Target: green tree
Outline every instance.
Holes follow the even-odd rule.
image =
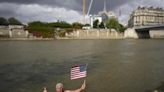
[[[48,23],[49,26],[55,28],[72,28],[72,25],[66,22],[62,21],[57,21],[59,22]]]
[[[112,18],[108,20],[106,24],[106,27],[110,29],[114,29],[120,32],[124,32],[125,28],[122,24],[119,23],[117,19],[113,18]]]
[[[11,18],[9,18],[8,21],[10,25],[22,25],[22,23],[17,19],[13,17]]]
[[[104,23],[102,21],[99,26],[99,28],[100,28],[104,29],[105,27]]]
[[[48,23],[37,21],[32,22],[28,23],[28,28],[27,28],[29,31],[31,33],[35,36],[39,37],[48,38],[53,38],[54,36],[54,29],[48,26]]]
[[[73,29],[82,29],[83,25],[80,23],[76,22],[72,24]]]
[[[110,28],[117,29],[119,25],[119,22],[116,20],[118,19],[112,18],[108,20],[106,24],[107,28]]]
[[[99,20],[95,20],[93,23],[93,28],[99,28]]]
[[[90,24],[86,24],[83,26],[92,26]]]
[[[56,30],[55,30],[58,36],[64,36],[65,34],[73,31],[73,26],[70,24],[64,21],[57,21],[59,22],[48,23],[48,26],[54,29],[58,29]],[[79,23],[78,25],[80,25]],[[77,28],[77,25],[76,26]]]
[[[125,28],[121,23],[119,27],[119,32],[124,32],[126,30],[126,26]]]
[[[7,19],[3,18],[5,17],[0,17],[0,25],[6,25],[4,26],[8,25],[8,23]]]
[[[47,23],[39,21],[36,21],[28,23],[28,26],[31,27],[43,27],[48,26]]]

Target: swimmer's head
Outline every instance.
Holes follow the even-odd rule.
[[[63,90],[63,84],[61,83],[57,83],[56,86],[56,92],[62,92]]]

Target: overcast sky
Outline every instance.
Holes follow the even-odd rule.
[[[70,22],[80,21],[82,18],[82,0],[0,0],[0,16],[5,17],[15,17],[22,21],[24,23],[26,23],[30,21],[40,21],[51,22],[59,20]],[[121,16],[119,16],[119,20],[123,23],[127,23],[128,18],[131,11],[135,9],[139,6],[145,6],[164,7],[164,0],[107,0],[107,10],[110,11],[114,11],[118,16],[119,11],[121,11]],[[93,6],[91,10],[91,14],[95,14],[99,11],[103,10],[103,0],[94,0]],[[88,7],[90,0],[87,0],[87,7]]]

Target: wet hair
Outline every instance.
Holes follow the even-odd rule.
[[[56,88],[62,88],[62,92],[64,92],[64,90],[65,92],[64,87],[62,83],[57,83],[56,86]]]
[[[63,84],[61,83],[57,83],[56,86],[56,88],[63,88]]]

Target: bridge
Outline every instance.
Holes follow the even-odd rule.
[[[164,29],[164,24],[160,24],[162,25],[158,25],[146,26],[142,26],[136,27],[138,26],[134,27],[136,29],[134,30],[141,31],[145,31],[155,29]]]
[[[150,36],[155,36],[164,38],[164,24],[159,25],[146,26],[134,27],[134,28],[138,36],[138,38],[153,38]]]
[[[140,38],[138,39],[145,38],[164,38],[164,24],[160,25],[156,25],[148,26],[140,26],[136,27],[138,26],[131,28],[129,28],[125,31],[124,36],[126,38]]]

